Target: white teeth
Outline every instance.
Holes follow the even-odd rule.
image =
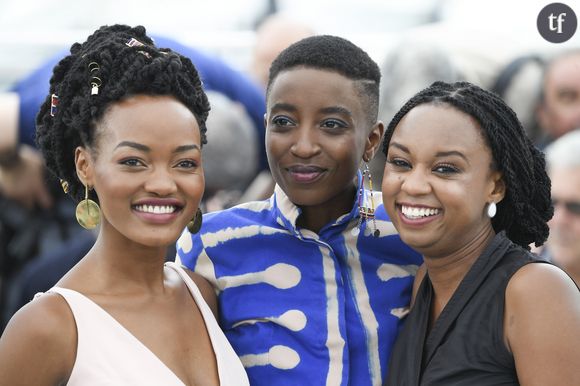
[[[422,207],[420,208],[416,207],[402,206],[402,213],[407,217],[413,219],[436,215],[439,213],[439,209],[433,208],[426,208]]]
[[[176,208],[177,207],[167,205],[165,206],[142,205],[138,205],[134,208],[138,211],[149,213],[160,214],[167,214],[175,212]]]

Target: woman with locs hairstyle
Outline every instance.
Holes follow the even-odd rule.
[[[48,96],[37,118],[37,141],[50,171],[60,180],[64,190],[78,202],[76,216],[82,227],[93,228],[100,224],[95,245],[51,290],[39,295],[13,317],[0,340],[0,385],[196,385],[248,385],[247,377],[241,363],[216,323],[216,296],[205,279],[172,263],[165,263],[166,248],[175,242],[184,227],[195,233],[201,224],[201,214],[198,208],[204,189],[201,147],[206,141],[205,122],[210,108],[197,72],[190,60],[173,51],[156,47],[143,28],[116,25],[101,27],[82,44],[74,43],[69,54],[55,67]]]
[[[437,82],[410,99],[393,118],[385,134],[384,149],[387,158],[382,187],[385,208],[404,242],[424,256],[424,262],[416,276],[410,313],[393,351],[386,385],[399,386],[432,385],[579,385],[580,292],[570,277],[563,271],[529,252],[531,242],[541,246],[548,236],[548,222],[553,213],[550,197],[550,181],[546,173],[544,158],[527,137],[515,113],[497,95],[465,82],[452,83]]]

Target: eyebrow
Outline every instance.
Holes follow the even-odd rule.
[[[469,164],[469,161],[466,156],[462,153],[458,151],[452,150],[448,151],[441,151],[436,153],[434,157],[439,158],[449,156],[457,156],[463,159]],[[390,146],[395,147],[399,149],[408,154],[410,153],[409,149],[405,146],[396,142],[392,142],[391,141]]]
[[[343,107],[339,106],[333,106],[329,107],[323,108],[319,111],[326,114],[334,114],[332,113],[342,114],[351,117],[352,115],[351,111]]]
[[[277,110],[286,110],[294,112],[297,111],[297,107],[291,104],[285,103],[277,103],[273,105],[271,109],[272,111]]]
[[[148,146],[138,143],[130,141],[122,141],[114,148],[116,149],[122,147],[128,147],[136,149],[145,152],[149,152],[152,150]],[[190,150],[196,150],[194,149],[200,150],[199,146],[195,144],[189,145],[182,145],[177,147],[172,153],[181,153]]]
[[[353,112],[343,107],[339,106],[329,106],[331,107],[326,107],[319,110],[321,113],[328,114],[342,114],[351,117]],[[291,104],[285,103],[277,103],[272,106],[271,110],[285,110],[295,112],[299,109],[297,107]]]

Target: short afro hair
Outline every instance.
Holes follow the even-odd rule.
[[[55,66],[51,80],[49,94],[42,105],[36,119],[37,130],[36,141],[45,159],[48,170],[58,178],[67,182],[70,196],[79,202],[84,196],[84,187],[77,177],[74,159],[75,149],[79,146],[94,148],[96,122],[102,118],[108,107],[114,103],[138,94],[172,96],[185,105],[194,115],[199,125],[202,144],[206,142],[206,121],[210,107],[197,71],[189,59],[171,50],[157,48],[142,26],[132,27],[122,25],[100,27],[82,44],[76,43],[71,46],[70,53]],[[58,98],[58,106],[51,112],[51,97],[54,93]],[[97,94],[93,94],[92,88],[98,86]]]
[[[550,195],[551,183],[546,171],[544,155],[532,143],[513,110],[497,95],[467,82],[446,83],[438,81],[416,94],[400,109],[388,125],[383,142],[383,152],[387,155],[390,141],[397,126],[403,117],[416,106],[429,103],[443,103],[451,106],[474,118],[478,123],[484,139],[491,151],[494,168],[502,173],[506,188],[505,198],[497,204],[497,214],[492,220],[492,225],[496,233],[505,230],[507,237],[527,250],[533,241],[538,247],[547,239],[549,231],[547,223],[553,215],[553,208]]]
[[[291,45],[280,53],[271,65],[267,87],[267,94],[273,82],[280,73],[298,67],[310,68],[335,72],[357,82],[360,87],[360,95],[367,98],[366,111],[369,121],[373,123],[377,121],[379,100],[379,91],[381,74],[379,67],[364,50],[344,38],[327,35],[319,35],[305,38]]]

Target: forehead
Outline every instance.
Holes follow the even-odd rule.
[[[484,140],[479,123],[473,117],[447,104],[434,104],[430,103],[416,106],[404,116],[396,127],[391,138],[391,143],[396,142],[419,149],[437,152],[454,150],[469,153],[482,151],[491,154]]]
[[[552,167],[549,173],[552,186],[552,193],[562,199],[569,199],[580,200],[580,166],[571,166],[569,167]]]
[[[280,72],[273,81],[270,87],[267,99],[267,106],[269,110],[278,103],[284,103],[296,106],[324,107],[327,106],[343,106],[355,113],[363,111],[363,97],[357,82],[342,75],[336,72],[327,70],[303,67],[298,67]]]
[[[98,137],[116,140],[126,140],[130,139],[137,142],[161,143],[172,142],[193,142],[199,145],[200,139],[200,130],[196,119],[192,112],[183,104],[171,96],[160,96],[136,95],[112,104],[106,111],[97,127]]]
[[[546,75],[546,87],[551,87],[566,86],[571,88],[576,87],[580,88],[580,53],[575,53],[560,58],[551,64]]]

